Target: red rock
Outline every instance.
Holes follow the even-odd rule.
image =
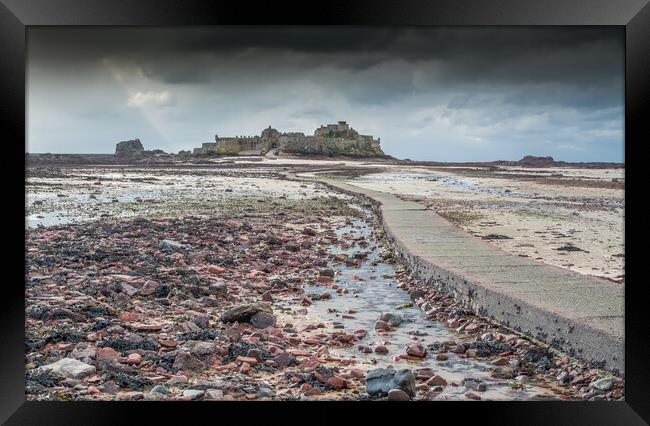
[[[208,268],[208,272],[212,274],[220,274],[226,271],[226,269],[217,265],[210,265]]]
[[[448,326],[452,328],[456,328],[460,326],[460,321],[456,318],[452,318],[447,321]]]
[[[319,381],[322,383],[327,383],[328,377],[327,377],[318,371],[314,371],[314,377]]]
[[[139,320],[142,315],[137,313],[131,312],[122,312],[119,316],[119,320],[127,322],[135,321]]]
[[[400,389],[391,389],[388,393],[388,400],[391,401],[410,401],[411,399],[409,395],[404,391]]]
[[[118,352],[113,349],[109,347],[100,347],[102,348],[97,348],[96,353],[96,358],[99,359],[108,359],[117,360],[120,356]]]
[[[436,376],[431,377],[427,382],[428,385],[433,386],[447,386],[447,381],[439,375],[434,375]]]
[[[322,276],[322,275],[318,277],[317,281],[320,283],[332,283],[333,281],[333,277],[327,276]]]
[[[318,355],[329,355],[329,351],[327,347],[328,346],[322,345],[317,352]]]
[[[472,323],[466,326],[464,331],[470,334],[474,333],[480,330],[480,325],[475,323]]]
[[[310,396],[321,395],[322,393],[322,392],[319,388],[315,387],[313,387],[311,388],[305,392],[304,393],[305,396]]]
[[[375,347],[374,352],[377,353],[382,354],[386,354],[390,351],[384,346],[380,345],[380,346]]]
[[[509,362],[508,358],[504,357],[500,357],[491,362],[493,363],[491,364],[499,366],[507,365]]]
[[[302,370],[308,371],[312,371],[319,367],[321,363],[317,360],[306,360],[298,365],[298,368]]]
[[[333,376],[328,379],[327,378],[327,383],[336,389],[341,389],[346,386],[346,381],[343,379],[337,376]]]
[[[350,371],[351,376],[357,379],[360,379],[365,378],[366,375],[363,371],[363,370],[355,368],[351,368]]]
[[[409,346],[406,351],[408,355],[419,358],[423,358],[426,354],[426,352],[424,348],[421,344],[415,343],[414,343],[410,345]]]
[[[443,361],[448,360],[448,355],[445,353],[440,353],[436,355],[436,359],[439,361]]]
[[[171,378],[166,382],[167,385],[172,386],[177,384],[186,383],[189,381],[188,377],[183,375],[176,375],[176,376],[169,377]]]
[[[127,364],[132,365],[137,365],[141,363],[142,361],[142,357],[140,354],[136,353],[132,353],[128,355],[127,360]]]
[[[58,343],[57,346],[60,350],[66,351],[70,351],[74,349],[76,345],[75,343]]]
[[[247,362],[243,362],[241,366],[239,371],[243,374],[247,374],[250,371],[251,367],[249,363]]]
[[[164,347],[171,348],[175,348],[178,344],[178,342],[174,340],[159,340],[159,344]]]
[[[187,352],[179,352],[176,356],[174,361],[172,365],[174,369],[181,370],[190,370],[195,371],[204,369],[205,365],[197,358]]]
[[[465,349],[464,346],[461,345],[457,345],[451,349],[451,352],[457,354],[461,354],[465,353]]]
[[[441,392],[430,390],[429,390],[422,395],[422,399],[427,400],[432,400],[436,398],[440,393]]]
[[[465,355],[469,358],[476,358],[477,354],[477,350],[475,349],[468,349],[465,353]]]
[[[571,384],[574,385],[581,383],[586,381],[587,379],[585,376],[579,375],[572,380]]]
[[[145,296],[149,296],[153,294],[157,291],[160,286],[160,285],[157,281],[151,280],[147,280],[144,284],[139,290],[139,294]]]
[[[416,375],[416,379],[425,380],[427,380],[434,376],[434,374],[432,370],[427,368],[428,369],[421,369],[417,371]]]
[[[470,391],[464,394],[468,398],[476,400],[481,400],[481,397],[478,395]]]
[[[133,324],[132,323],[131,328],[137,331],[158,331],[162,330],[162,325],[154,324]]]
[[[505,337],[505,341],[508,343],[513,343],[517,341],[518,339],[519,338],[515,335],[511,334],[512,335],[508,335]]]
[[[258,362],[257,358],[251,357],[238,356],[236,360],[237,362],[246,363],[253,365],[257,364]]]

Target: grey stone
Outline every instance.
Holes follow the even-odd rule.
[[[205,399],[214,400],[219,400],[223,399],[224,394],[223,390],[217,389],[210,389],[205,392]]]
[[[205,356],[213,354],[216,350],[216,346],[213,342],[201,341],[200,342],[196,342],[190,351],[191,354],[199,356]]]
[[[386,322],[379,320],[375,322],[374,329],[376,330],[385,329],[383,330],[387,330],[391,327]]]
[[[96,347],[88,347],[87,343],[80,342],[70,354],[69,357],[77,359],[82,360],[90,358],[95,358],[96,352]]]
[[[265,328],[274,326],[276,323],[276,318],[273,314],[266,312],[260,311],[253,315],[249,320],[252,325],[256,328]]]
[[[116,394],[120,389],[118,385],[113,381],[112,380],[104,383],[98,387],[99,390],[105,393],[112,394]]]
[[[172,240],[166,239],[160,241],[159,246],[162,249],[170,251],[176,251],[184,248],[185,246],[182,244]]]
[[[168,394],[172,393],[171,392],[168,388],[162,385],[156,385],[155,387],[151,389],[151,393]]]
[[[224,322],[236,322],[247,321],[254,315],[259,312],[265,312],[272,313],[272,309],[268,306],[263,304],[257,303],[253,303],[249,304],[245,304],[236,306],[231,308],[224,312],[221,316],[221,320]]]
[[[191,399],[197,399],[205,395],[205,391],[201,390],[193,389],[189,389],[182,392],[182,396],[187,397],[191,397]]]
[[[591,384],[592,387],[601,391],[606,391],[610,390],[613,385],[613,378],[609,377],[605,377],[597,380]]]
[[[386,396],[391,389],[400,389],[407,393],[412,398],[416,393],[415,384],[415,376],[411,370],[407,369],[396,371],[393,369],[375,369],[368,372],[366,378],[366,392],[372,396]]]
[[[93,366],[72,358],[64,358],[56,362],[38,368],[42,371],[48,371],[56,373],[67,378],[79,379],[95,373],[97,369]]]
[[[267,387],[260,387],[256,395],[258,398],[267,397],[273,397],[276,395],[274,391],[271,389]]]
[[[296,363],[296,358],[290,354],[286,352],[284,352],[273,359],[278,365],[280,368],[286,367],[294,363]]]
[[[379,319],[379,320],[389,324],[390,326],[395,327],[399,326],[403,321],[402,317],[398,314],[386,313],[382,313]]]

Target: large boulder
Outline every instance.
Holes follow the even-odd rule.
[[[233,307],[224,312],[221,316],[221,320],[226,323],[248,321],[252,317],[259,312],[263,312],[272,313],[272,309],[267,305],[259,303],[253,303],[249,304],[238,305]]]
[[[96,372],[96,368],[93,366],[72,358],[64,358],[56,362],[39,367],[40,371],[49,371],[60,375],[67,378],[76,379],[80,379]]]
[[[366,378],[366,392],[371,396],[386,396],[393,389],[401,389],[411,397],[415,396],[416,391],[415,386],[415,375],[411,370],[407,369],[396,371],[393,369],[376,369],[368,371]]]
[[[391,326],[392,327],[398,327],[403,321],[402,317],[398,314],[388,313],[382,313],[379,318],[379,320],[384,322]]]
[[[118,143],[117,142],[115,154],[119,156],[127,156],[142,155],[144,152],[144,148],[142,144],[139,139],[133,139],[135,140],[122,141]]]

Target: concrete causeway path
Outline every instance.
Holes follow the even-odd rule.
[[[509,254],[460,229],[417,202],[405,201],[392,194],[367,189],[319,176],[317,180],[348,192],[364,195],[379,203],[384,229],[393,240],[400,254],[419,276],[464,301],[474,312],[491,318],[514,330],[521,332],[573,356],[590,361],[605,362],[604,368],[624,371],[624,286],[604,279],[583,275],[526,258]]]

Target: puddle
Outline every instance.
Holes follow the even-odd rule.
[[[367,257],[359,267],[348,267],[335,262],[328,266],[335,271],[334,285],[347,289],[348,293],[339,294],[331,289],[317,285],[305,286],[309,295],[319,295],[326,291],[332,295],[330,300],[314,300],[308,311],[308,316],[327,324],[340,325],[341,331],[351,332],[358,329],[368,330],[368,334],[358,343],[372,348],[378,345],[385,345],[389,350],[389,354],[363,353],[358,350],[358,344],[349,348],[330,348],[331,355],[357,359],[357,367],[366,369],[385,368],[390,365],[397,369],[409,368],[415,371],[422,368],[430,368],[450,383],[435,399],[468,399],[463,395],[470,389],[463,385],[463,379],[478,379],[487,384],[487,390],[479,393],[483,400],[557,399],[556,395],[548,388],[532,384],[525,385],[523,389],[512,389],[512,381],[491,378],[490,371],[495,367],[485,362],[466,358],[450,353],[448,361],[437,361],[431,353],[422,361],[416,362],[401,360],[396,362],[393,357],[404,353],[408,344],[418,341],[425,346],[438,342],[468,339],[463,335],[455,334],[439,322],[428,320],[421,309],[414,307],[396,310],[397,306],[411,302],[408,293],[396,287],[398,283],[394,277],[396,271],[393,265],[380,262],[380,247],[372,238],[372,230],[364,220],[354,220],[353,225],[337,229],[337,235],[348,242],[365,241],[369,244],[363,249],[358,243],[347,249],[331,245],[330,252],[335,255],[341,253],[353,256],[357,253],[367,253]],[[405,319],[401,325],[388,334],[380,334],[374,330],[374,323],[383,312],[400,314]],[[355,318],[342,318],[343,313]]]

